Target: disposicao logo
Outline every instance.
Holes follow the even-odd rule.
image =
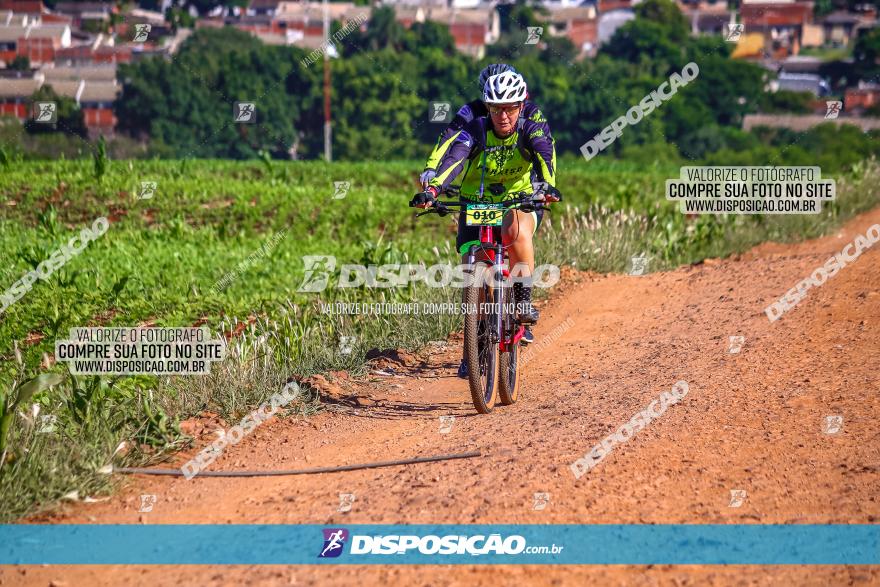
[[[318,557],[321,558],[332,558],[339,557],[342,553],[344,549],[344,545],[349,536],[349,530],[340,528],[333,528],[329,529],[323,529],[324,540],[322,550]]]

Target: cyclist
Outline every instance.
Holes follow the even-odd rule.
[[[426,188],[431,179],[436,176],[438,167],[443,157],[448,150],[456,133],[475,118],[483,117],[489,115],[486,106],[482,99],[477,99],[462,106],[446,129],[441,134],[426,162],[425,168],[420,177],[422,189]],[[541,111],[526,95],[522,116],[541,125],[545,133],[549,136],[550,130]],[[480,72],[478,81],[481,94],[489,77],[506,72],[518,73],[512,66],[505,64],[490,64]]]
[[[463,173],[460,190],[464,201],[500,202],[512,198],[517,191],[532,191],[546,202],[558,202],[563,198],[555,187],[556,160],[555,145],[546,125],[523,117],[527,86],[521,74],[509,71],[488,77],[482,96],[490,115],[475,118],[453,134],[450,144],[437,169],[437,175],[430,180],[424,191],[414,196],[410,205],[423,208],[432,206],[439,193],[450,185],[455,178]],[[534,269],[534,252],[532,238],[543,216],[543,210],[528,213],[515,209],[506,214],[502,226],[502,242],[507,247],[514,280],[513,289],[519,322],[528,326],[523,341],[529,344],[534,339],[529,326],[538,322],[539,312],[531,304],[532,273]],[[465,214],[460,214],[456,247],[463,256],[473,244],[479,243],[478,227],[465,225]],[[463,359],[457,375],[467,378],[467,363]]]

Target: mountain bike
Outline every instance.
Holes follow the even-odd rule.
[[[498,400],[503,405],[510,405],[516,402],[519,391],[519,344],[526,328],[516,320],[512,299],[512,282],[507,263],[507,247],[502,244],[501,227],[506,211],[517,208],[527,212],[545,209],[545,204],[528,192],[516,192],[513,199],[497,203],[483,203],[463,200],[442,202],[438,199],[434,206],[416,216],[435,213],[443,217],[455,210],[466,215],[466,225],[479,227],[479,243],[471,246],[466,256],[468,269],[463,294],[463,306],[465,315],[464,336],[464,355],[469,371],[469,385],[473,402],[479,413],[489,414]],[[461,195],[454,188],[446,190],[444,195],[456,197]]]

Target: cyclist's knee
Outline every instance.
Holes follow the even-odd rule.
[[[511,245],[518,248],[523,247],[532,247],[532,235],[531,230],[526,230],[518,229],[514,224],[514,226],[506,228],[503,233],[503,240],[505,245]]]

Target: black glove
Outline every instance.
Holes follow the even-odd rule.
[[[417,193],[409,203],[410,207],[417,207],[426,208],[435,205],[436,198],[433,191],[429,188],[426,191]]]
[[[553,186],[549,186],[549,187],[544,194],[546,203],[557,202],[562,201],[563,197],[561,193]]]
[[[562,194],[553,186],[547,182],[537,181],[532,184],[535,197],[541,196],[546,204],[547,203],[557,202],[562,200]]]

